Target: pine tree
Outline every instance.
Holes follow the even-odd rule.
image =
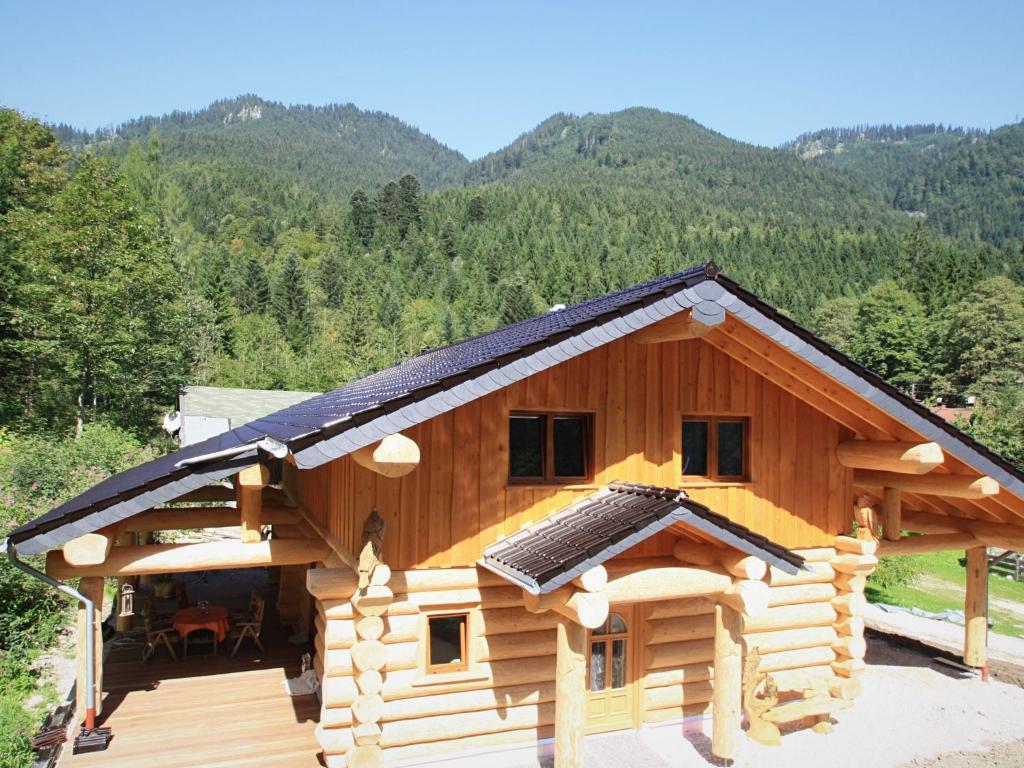
[[[374,209],[372,204],[363,188],[359,187],[352,194],[350,200],[350,219],[355,238],[365,247],[369,247],[374,233]]]
[[[486,205],[483,199],[480,195],[475,195],[470,201],[468,208],[468,218],[471,223],[482,223],[486,218]]]
[[[292,250],[287,254],[277,274],[272,293],[272,306],[274,313],[287,339],[294,349],[299,350],[309,338],[311,331],[311,310],[306,278],[301,262],[296,252]]]
[[[517,276],[503,283],[500,290],[500,326],[506,326],[530,318],[536,314],[536,309],[532,298],[524,280],[521,276]]]
[[[200,264],[198,275],[203,296],[209,303],[213,310],[213,321],[214,341],[220,350],[230,354],[233,348],[233,333],[236,309],[233,299],[233,293],[230,277],[229,260],[225,251],[221,248],[211,248],[204,256]]]
[[[402,208],[401,195],[399,185],[392,181],[384,185],[378,192],[375,198],[375,208],[379,222],[385,226],[400,229],[402,218]]]
[[[251,255],[246,259],[243,269],[240,283],[237,290],[236,299],[240,311],[244,314],[260,314],[266,311],[270,302],[270,290],[269,279],[261,261],[257,256]]]
[[[412,173],[405,173],[398,182],[399,211],[399,230],[401,237],[405,238],[411,229],[420,225],[422,218],[421,200],[420,196],[421,186],[417,178]]]
[[[344,265],[340,254],[336,249],[330,249],[321,256],[318,266],[318,277],[319,285],[324,295],[324,300],[327,306],[333,309],[339,309],[344,301],[345,291]]]

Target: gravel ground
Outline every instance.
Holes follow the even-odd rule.
[[[821,735],[804,728],[784,735],[781,747],[764,747],[743,737],[734,768],[801,768],[818,764],[836,768],[1007,768],[1024,766],[1024,688],[995,680],[985,683],[934,663],[928,655],[875,638],[869,644],[868,668],[863,677],[863,691],[854,708],[835,714],[833,734]],[[585,765],[589,768],[668,768],[681,765],[716,765],[710,754],[710,738],[702,732],[682,734],[680,726],[645,729],[636,734],[612,734],[587,738]]]

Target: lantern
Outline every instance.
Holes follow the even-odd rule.
[[[126,581],[122,586],[120,592],[120,617],[130,617],[134,615],[133,602],[134,604],[134,586]]]

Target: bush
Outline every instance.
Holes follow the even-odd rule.
[[[881,557],[876,568],[869,578],[869,584],[883,590],[904,586],[910,586],[920,577],[922,570],[920,563],[912,556]]]
[[[0,506],[4,511],[0,521],[0,538],[19,525],[44,513],[110,475],[155,456],[155,449],[142,445],[130,433],[100,423],[86,426],[81,438],[52,439],[36,436],[22,436],[0,430]],[[14,568],[4,557],[0,562],[0,724],[0,768],[29,765],[31,753],[26,740],[38,723],[36,715],[23,709],[22,700],[39,690],[31,664],[36,657],[55,643],[58,635],[68,622],[72,608],[71,602],[52,588]],[[43,569],[42,557],[27,559],[35,567]]]

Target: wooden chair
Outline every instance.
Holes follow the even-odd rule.
[[[262,595],[257,589],[253,588],[250,593],[250,598],[248,608],[244,611],[234,611],[230,613],[230,618],[233,623],[243,623],[249,621],[254,613],[258,604],[263,601]]]
[[[247,637],[251,637],[261,652],[266,652],[260,640],[261,629],[265,605],[265,601],[260,597],[253,611],[246,620],[236,623],[232,628],[229,638],[237,639],[230,655],[235,656],[243,640]]]
[[[172,641],[177,642],[179,634],[169,626],[159,627],[154,625],[150,612],[146,611],[143,616],[146,639],[146,644],[143,650],[143,661],[147,661],[155,652],[159,644],[163,643],[167,649],[172,659],[176,662],[178,658],[172,645]]]

